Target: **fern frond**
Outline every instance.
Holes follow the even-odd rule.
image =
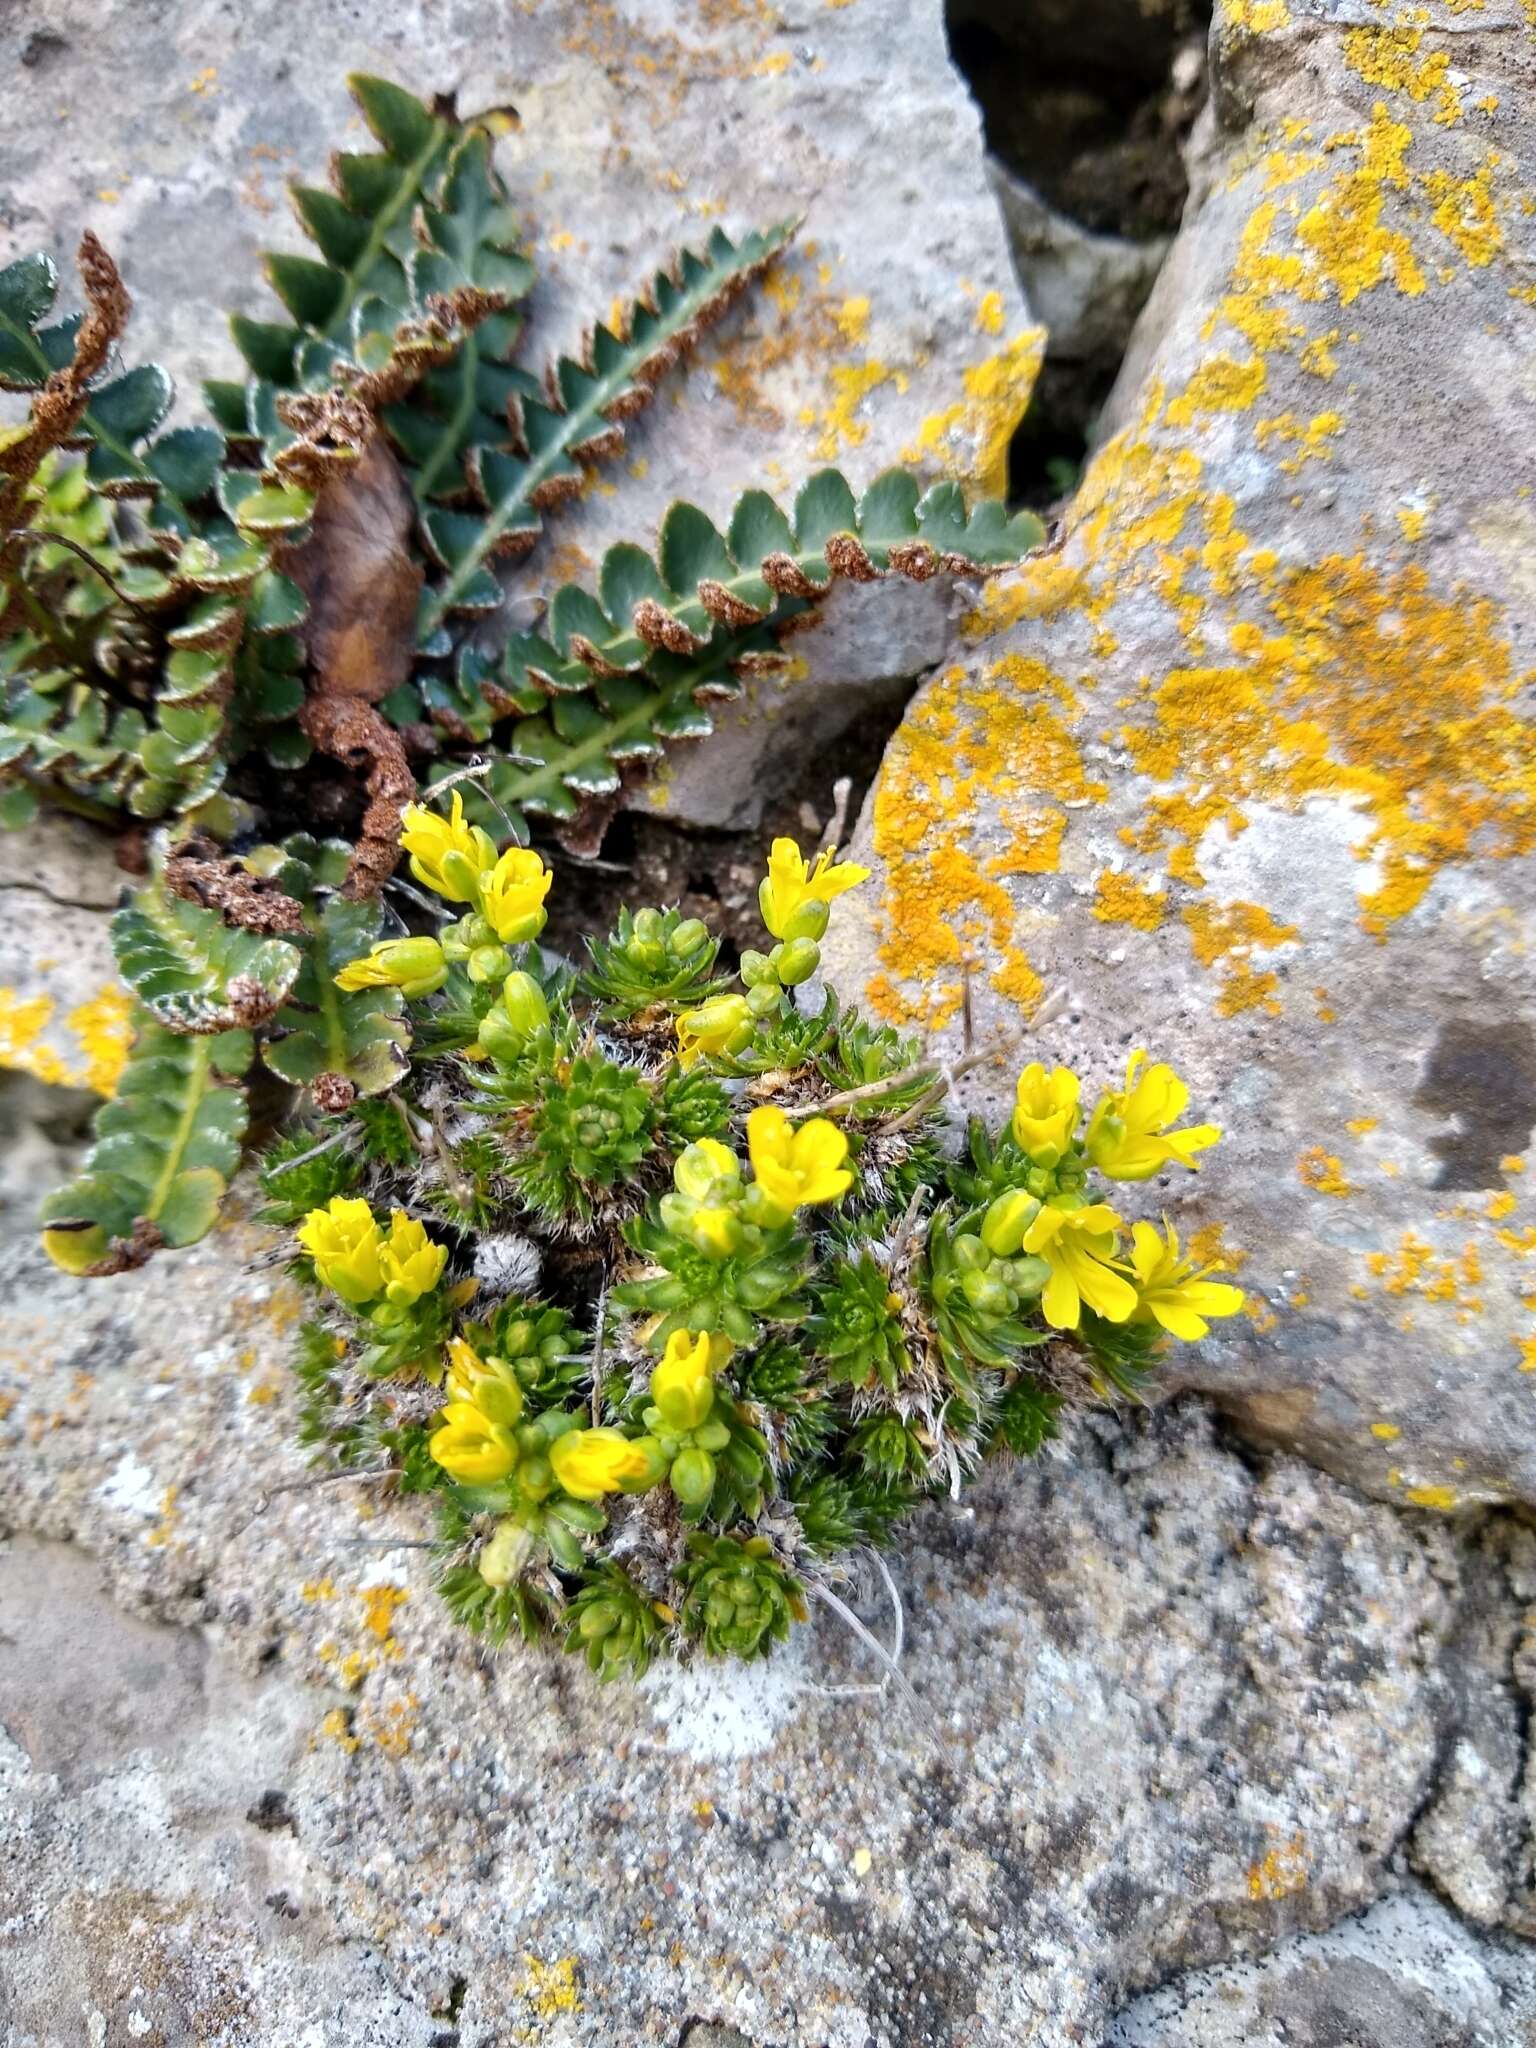
[[[278,1010],[300,971],[301,956],[294,944],[228,927],[218,913],[169,893],[157,868],[148,885],[111,920],[113,949],[123,981],[156,1023],[177,1034],[209,1036],[262,1023]]]
[[[250,1034],[237,1030],[217,1036],[186,1037],[168,1032],[141,1008],[134,1042],[115,1096],[100,1109],[82,1175],[48,1197],[43,1207],[44,1245],[57,1264],[72,1274],[110,1274],[142,1263],[158,1248],[190,1245],[208,1231],[236,1165],[248,1118],[244,1091],[221,1083],[244,1074],[253,1055]]]
[[[808,479],[788,515],[760,490],[742,496],[723,535],[696,506],[677,502],[663,520],[656,559],[629,543],[610,548],[600,568],[597,593],[567,584],[552,599],[543,634],[511,640],[497,669],[482,656],[464,655],[452,681],[430,678],[417,685],[420,705],[452,734],[456,723],[478,740],[509,713],[522,713],[499,742],[501,755],[480,785],[522,832],[527,812],[572,819],[586,802],[616,793],[630,764],[653,762],[670,739],[705,737],[712,729],[711,702],[738,694],[743,673],[781,663],[776,631],[822,597],[838,577],[867,582],[896,574],[921,581],[939,573],[978,577],[1017,563],[1044,539],[1039,519],[987,500],[968,513],[958,484],[940,483],[922,494],[916,478],[898,468],[885,472],[857,501],[842,474],[829,468]],[[391,701],[390,712],[416,715],[405,703]]]
[[[262,1045],[262,1062],[283,1080],[310,1088],[325,1109],[342,1108],[357,1096],[375,1095],[393,1087],[404,1073],[410,1034],[398,988],[338,989],[333,978],[344,965],[368,951],[382,924],[379,904],[346,900],[337,893],[346,877],[351,850],[344,841],[319,841],[297,834],[279,848],[264,849],[254,858],[278,888],[301,904],[308,941],[288,999],[270,1022],[271,1034]]]
[[[542,513],[578,493],[585,466],[613,455],[624,445],[624,422],[646,406],[656,385],[760,274],[789,240],[797,223],[786,222],[735,244],[717,228],[703,255],[685,250],[672,270],[661,271],[633,308],[622,335],[598,324],[581,361],[562,356],[549,372],[544,399],[517,400],[512,432],[516,453],[481,446],[471,451],[470,476],[479,503],[475,510],[429,509],[422,528],[442,579],[422,602],[420,642],[428,653],[446,653],[445,627],[455,614],[482,612],[499,602],[500,590],[488,565],[492,560],[521,557],[533,547],[542,529]]]

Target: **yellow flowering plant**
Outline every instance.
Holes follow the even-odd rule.
[[[1196,1167],[1220,1132],[1186,1120],[1189,1090],[1169,1066],[1134,1057],[1121,1087],[1092,1096],[1072,1068],[1033,1059],[1014,1074],[1006,1118],[955,1156],[923,1049],[860,1018],[802,973],[839,901],[865,878],[857,864],[776,841],[759,897],[772,948],[744,956],[734,985],[707,935],[675,911],[628,912],[579,979],[538,953],[550,876],[535,854],[483,845],[458,811],[404,828],[417,879],[465,914],[436,941],[390,940],[336,971],[339,983],[388,972],[408,1005],[410,1068],[387,1108],[355,1106],[333,1147],[267,1177],[275,1195],[289,1172],[326,1197],[290,1214],[321,1296],[300,1346],[308,1428],[341,1459],[372,1460],[437,1501],[444,1596],[467,1625],[493,1635],[555,1633],[608,1677],[664,1652],[761,1655],[780,1639],[851,1546],[884,1539],[901,1507],[956,1489],[990,1456],[1028,1454],[1057,1433],[1070,1400],[1136,1395],[1168,1341],[1198,1341],[1243,1302],[1215,1265],[1185,1255],[1174,1225],[1126,1217],[1112,1199],[1116,1184]]]

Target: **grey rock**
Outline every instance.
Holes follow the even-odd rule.
[[[990,587],[962,629],[970,647],[923,688],[888,747],[854,849],[880,869],[878,901],[834,921],[825,956],[838,989],[955,1044],[968,959],[980,1038],[1008,1040],[1011,1058],[965,1083],[964,1106],[1000,1113],[1016,1066],[1036,1054],[1077,1066],[1091,1098],[1138,1046],[1173,1062],[1228,1137],[1200,1173],[1137,1190],[1187,1232],[1224,1230],[1252,1309],[1170,1363],[1169,1383],[1204,1389],[1255,1434],[1300,1449],[1383,1496],[1431,1509],[1536,1495],[1531,1178],[1522,1168],[1536,1125],[1536,992],[1528,937],[1535,905],[1528,672],[1536,615],[1529,357],[1536,324],[1520,163],[1533,146],[1529,29],[1514,0],[1430,8],[1409,34],[1351,5],[1226,2],[1212,26],[1218,90],[1200,138],[1192,210],[1145,316],[1149,343],[1067,516],[1063,548]],[[1031,1038],[1027,1018],[1056,989],[1064,1009]]]
[[[1029,305],[1047,330],[1046,358],[1113,372],[1170,247],[1167,236],[1135,241],[1119,236],[1092,232],[1060,212],[996,158],[990,158],[987,171],[1002,210],[1015,267]]]
[[[286,1366],[297,1304],[265,1234],[237,1222],[193,1252],[100,1287],[52,1276],[25,1240],[7,1253],[0,1372],[0,1498],[18,1535],[70,1540],[95,1561],[118,1604],[187,1633],[113,1640],[110,1614],[24,1560],[18,1639],[34,1641],[1,1713],[29,1789],[18,1999],[39,2039],[84,2005],[125,2027],[144,1940],[196,1943],[205,1909],[223,1913],[249,2028],[289,2024],[291,1938],[363,2012],[398,2014],[400,2034],[454,2008],[463,2048],[489,2048],[532,2026],[557,2043],[674,2042],[690,2021],[732,2028],[757,2048],[956,2048],[1098,2039],[1137,1987],[1286,1940],[1374,1902],[1410,1851],[1438,1880],[1455,1853],[1432,1816],[1462,1798],[1461,1745],[1489,1758],[1482,1816],[1466,1826],[1490,1918],[1509,1927],[1530,1911],[1524,1721],[1533,1677],[1509,1652],[1528,1595],[1526,1534],[1496,1516],[1453,1528],[1373,1502],[1295,1459],[1239,1456],[1196,1404],[1077,1426],[1057,1456],[1006,1472],[910,1524],[891,1560],[907,1613],[906,1672],[920,1707],[823,1693],[874,1674],[824,1617],[766,1666],[604,1689],[557,1653],[480,1654],[435,1604],[422,1510],[345,1484],[280,1490],[306,1478]],[[81,1905],[128,1889],[149,1932],[124,1933],[122,1982],[69,1931]],[[249,1906],[263,1884],[300,1910],[266,1920]],[[889,1629],[883,1599],[851,1589],[872,1627]],[[59,1699],[79,1695],[81,1729],[57,1730]],[[138,1658],[159,1668],[141,1699],[127,1677]]]
[[[1299,1935],[1259,1961],[1234,1963],[1191,1975],[1133,2002],[1111,2026],[1104,2048],[1520,2048],[1536,2039],[1536,1956],[1525,1946],[1479,1938],[1431,1895],[1412,1887],[1319,1935]]]
[[[305,7],[300,49],[291,6],[74,0],[66,22],[43,0],[22,0],[6,17],[0,49],[19,57],[0,159],[7,199],[0,258],[44,242],[66,265],[80,226],[93,226],[118,256],[137,304],[129,351],[166,361],[187,404],[201,376],[239,372],[224,320],[231,309],[271,317],[257,251],[305,246],[283,200],[288,177],[321,183],[329,151],[368,142],[344,83],[349,70],[376,70],[423,94],[456,90],[466,111],[511,103],[522,119],[498,153],[539,269],[524,357],[531,365],[577,345],[592,319],[638,291],[678,246],[803,214],[801,237],[768,286],[711,337],[690,369],[670,382],[581,503],[565,509],[512,587],[525,598],[589,574],[612,541],[652,542],[667,504],[686,495],[723,523],[742,488],[763,485],[789,496],[814,468],[837,462],[858,486],[907,454],[924,473],[1000,490],[1010,429],[1023,412],[1039,361],[1039,334],[1017,289],[1000,215],[986,179],[979,116],[946,55],[942,0],[859,0],[857,7],[816,6],[805,21],[716,0],[645,0],[622,9],[576,5],[432,7],[397,18],[329,0]],[[750,796],[718,803],[714,784],[749,793],[778,737],[777,709],[807,745],[888,696],[892,677],[929,663],[947,628],[947,595],[937,586],[855,615],[879,631],[835,627],[799,650],[815,663],[816,716],[807,724],[791,686],[673,779],[669,815],[711,825],[753,814]],[[892,650],[906,642],[913,669],[892,669]],[[964,373],[979,370],[987,388],[968,397]]]
[[[17,1540],[0,1545],[0,1736],[0,2010],[8,2048],[153,2040],[168,2048],[249,2048],[254,2042],[306,2041],[318,2048],[426,2048],[441,2036],[431,2014],[393,1990],[377,1953],[327,1937],[306,1894],[305,1862],[276,1792],[302,1763],[314,1704],[296,1684],[246,1677],[200,1632],[138,1620],[112,1603],[88,1557],[68,1547]]]

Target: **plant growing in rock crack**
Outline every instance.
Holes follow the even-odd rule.
[[[1170,1068],[1133,1054],[1123,1084],[1086,1111],[1074,1073],[1028,1064],[1002,1131],[974,1129],[958,1159],[941,1144],[945,1071],[897,1033],[870,1028],[829,991],[808,999],[832,905],[866,878],[862,867],[777,840],[759,896],[768,943],[725,977],[704,924],[658,908],[627,912],[579,973],[540,952],[550,874],[534,849],[499,850],[453,792],[449,812],[413,805],[402,833],[414,879],[443,912],[436,929],[377,943],[334,975],[341,992],[396,991],[411,1033],[409,1060],[387,1102],[365,1099],[271,1149],[262,1170],[269,1220],[293,1228],[297,1270],[316,1298],[298,1339],[304,1437],[332,1467],[433,1497],[440,1587],[455,1616],[488,1638],[552,1636],[604,1678],[641,1674],[656,1655],[764,1656],[846,1575],[849,1551],[884,1539],[897,1516],[932,1494],[957,1494],[990,1456],[1030,1454],[1055,1433],[1065,1402],[1139,1388],[1167,1338],[1192,1339],[1241,1307],[1242,1293],[1184,1254],[1171,1226],[1123,1219],[1103,1188],[1197,1165],[1220,1131],[1184,1121],[1188,1092]]]
[[[488,650],[482,639],[509,565],[527,561],[549,516],[624,445],[626,423],[791,238],[792,222],[681,254],[580,348],[535,377],[518,359],[521,311],[534,274],[491,157],[496,115],[468,122],[376,78],[352,83],[379,150],[333,159],[334,190],[297,186],[293,202],[316,253],[266,259],[284,319],[231,323],[250,377],[205,386],[211,424],[163,430],[173,394],[163,370],[113,364],[129,301],[108,255],[89,235],[80,249],[86,316],[55,318],[55,268],[40,255],[0,270],[0,383],[27,399],[27,417],[0,439],[0,821],[21,826],[45,800],[106,820],[166,821],[145,887],[119,925],[124,978],[140,1002],[141,1032],[217,1036],[209,1018],[238,1015],[267,1065],[328,1109],[387,1091],[403,1070],[406,1028],[397,989],[336,989],[333,965],[383,929],[376,903],[395,866],[397,824],[418,783],[461,778],[470,817],[499,838],[527,842],[530,820],[547,820],[575,850],[595,850],[610,812],[671,741],[708,736],[712,704],[739,691],[744,674],[783,662],[779,635],[842,578],[984,574],[1017,561],[1042,538],[1038,521],[890,471],[857,497],[835,470],[812,476],[786,511],[760,490],[742,497],[723,532],[692,504],[670,508],[654,555],[633,544],[609,549],[592,588],[545,591],[541,628]],[[187,1059],[166,1128],[131,1144],[116,1127],[95,1147],[86,1181],[51,1204],[52,1243],[79,1268],[110,1270],[197,1235],[212,1209],[171,1194],[190,1173],[205,1196],[231,1163],[203,1159],[192,1141],[213,1096],[237,1084],[232,1049]],[[356,781],[357,839],[340,854],[301,837],[316,756]],[[261,940],[255,970],[229,930]]]

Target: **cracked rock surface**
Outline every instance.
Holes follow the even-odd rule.
[[[888,746],[853,849],[879,871],[873,912],[835,919],[824,952],[837,989],[955,1045],[968,974],[979,1036],[1020,1044],[1043,996],[1065,996],[1030,1053],[1076,1066],[1090,1095],[1120,1082],[1134,1047],[1172,1061],[1227,1138],[1200,1172],[1153,1191],[1198,1249],[1236,1265],[1251,1307],[1171,1365],[1256,1433],[1307,1454],[1382,1496],[1437,1510],[1472,1501],[1536,1500],[1536,1175],[1526,1169],[1536,1126],[1536,787],[1531,712],[1536,613],[1532,354],[1536,252],[1536,26],[1516,0],[1362,8],[1349,0],[1219,0],[1212,27],[1212,98],[1196,130],[1190,211],[1151,298],[1058,548],[990,586],[962,626],[967,649],[920,690]],[[968,1079],[965,1107],[998,1113],[1017,1062]]]
[[[297,1304],[261,1233],[236,1223],[200,1249],[98,1289],[52,1276],[26,1241],[8,1250],[0,1378],[5,1557],[6,1846],[4,1975],[18,2048],[50,2040],[81,2009],[103,2015],[106,2043],[136,2038],[137,2012],[168,2042],[387,2041],[673,2043],[689,2019],[733,2029],[757,2048],[982,2048],[982,2044],[1098,2042],[1133,1994],[1178,1972],[1262,1953],[1394,1893],[1413,1871],[1457,1905],[1471,1952],[1530,1922],[1532,1806],[1526,1740],[1536,1537],[1505,1513],[1442,1522],[1373,1502],[1293,1458],[1237,1452],[1197,1404],[1080,1425],[1058,1457],[1005,1475],[912,1523],[892,1561],[908,1618],[904,1668],[919,1704],[819,1692],[870,1676],[827,1619],[808,1631],[802,1655],[742,1674],[698,1673],[605,1692],[558,1655],[480,1656],[436,1608],[416,1510],[349,1485],[274,1491],[306,1470],[285,1440],[291,1401],[283,1366]],[[1530,2023],[1529,1982],[1485,1965]]]

